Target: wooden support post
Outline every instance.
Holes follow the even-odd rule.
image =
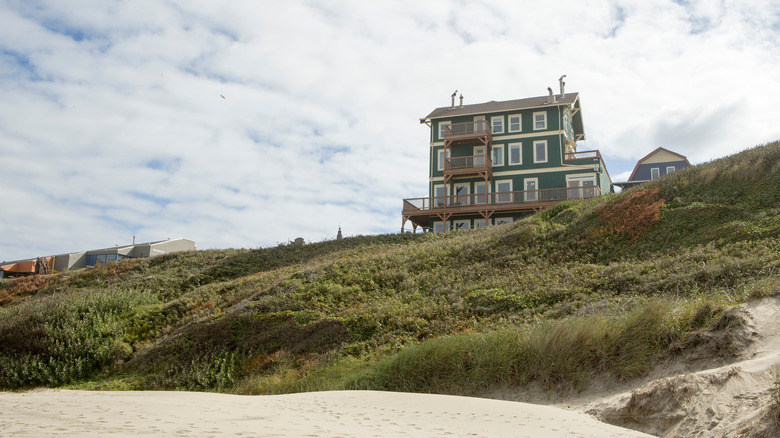
[[[489,221],[492,216],[494,212],[494,210],[480,210],[479,212],[485,219],[485,223],[486,227],[489,226]]]
[[[437,213],[437,217],[439,217],[443,222],[444,231],[446,232],[448,231],[447,226],[447,221],[452,215],[452,213]]]

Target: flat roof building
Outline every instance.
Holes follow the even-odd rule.
[[[56,255],[44,259],[55,271],[75,270],[130,258],[145,258],[158,256],[170,253],[196,250],[195,242],[188,239],[178,238],[151,242],[83,251]],[[35,268],[37,257],[9,262],[3,262],[0,266],[0,279],[3,276],[3,272],[17,274],[33,274],[37,272]]]

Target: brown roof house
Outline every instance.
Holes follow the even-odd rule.
[[[624,182],[616,182],[612,184],[623,189],[629,188],[643,183],[649,181],[657,179],[675,171],[692,166],[685,156],[661,147],[659,147],[646,156],[639,160],[628,180]]]

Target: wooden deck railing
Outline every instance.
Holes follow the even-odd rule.
[[[437,210],[459,212],[479,211],[487,208],[508,209],[526,206],[530,208],[552,204],[570,199],[588,198],[601,195],[600,188],[596,186],[561,188],[524,191],[499,192],[483,194],[453,195],[403,199],[403,212],[411,214],[428,211],[434,214]]]
[[[444,129],[444,140],[452,140],[465,139],[486,136],[491,137],[491,130],[490,126],[486,120],[474,120],[476,121],[462,123],[458,123],[446,125]]]

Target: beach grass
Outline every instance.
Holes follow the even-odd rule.
[[[1,281],[0,293],[0,388],[15,389],[41,386],[114,389],[179,389],[257,394],[357,388],[466,394],[496,386],[538,384],[549,390],[584,388],[596,373],[627,380],[644,374],[656,363],[691,346],[702,332],[724,329],[720,322],[730,307],[747,300],[780,294],[780,143],[772,143],[678,172],[623,193],[585,200],[569,201],[512,224],[440,234],[359,236],[302,245],[282,244],[269,248],[196,251],[114,263],[87,270]]]

